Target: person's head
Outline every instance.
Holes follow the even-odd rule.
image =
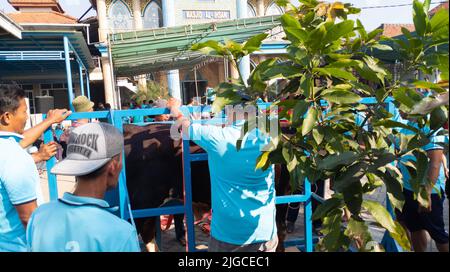
[[[17,86],[13,85],[0,85],[0,130],[4,130],[15,133],[22,134],[24,130],[28,117],[27,109],[27,105],[25,100],[26,94],[22,89]]]
[[[90,112],[94,111],[94,102],[90,101],[86,96],[77,96],[72,102],[72,104],[75,110],[75,112]]]
[[[150,99],[149,104],[153,104],[154,102],[155,101],[151,100]]]
[[[159,99],[154,103],[153,107],[156,108],[167,108],[167,100],[163,99]],[[154,120],[158,122],[164,122],[169,121],[170,117],[170,114],[161,114],[163,115],[158,115],[154,117]]]
[[[105,105],[105,109],[108,110],[112,109],[111,108],[111,104],[107,103]]]
[[[229,106],[226,107],[226,112],[227,118],[229,123],[231,123],[242,120],[245,120],[249,118],[249,114],[252,115],[256,115],[256,108],[252,105],[246,105],[246,102],[251,101],[251,97],[247,95],[242,92],[238,92],[236,93],[239,97],[240,98]]]
[[[76,176],[78,182],[98,182],[101,187],[105,190],[116,187],[118,182],[118,178],[122,168],[122,151],[124,147],[123,135],[112,125],[105,123],[89,123],[76,128],[71,131],[67,147],[67,157],[52,168],[51,173],[59,175]]]
[[[123,103],[121,107],[123,109],[121,110],[125,110],[129,109],[129,104],[127,103]]]
[[[105,105],[101,102],[99,102],[98,105],[98,109],[103,110],[101,109],[105,109]]]

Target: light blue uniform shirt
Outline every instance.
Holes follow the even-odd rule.
[[[140,252],[140,248],[136,231],[132,225],[116,216],[111,213],[108,203],[104,200],[93,198],[76,196],[66,192],[61,199],[40,206],[33,214],[27,228],[27,239],[30,250],[36,252]]]
[[[255,170],[257,157],[262,153],[260,148],[269,143],[269,137],[256,138],[257,130],[252,131],[251,136],[247,136],[242,145],[242,149],[238,152],[236,148],[236,144],[241,132],[241,124],[229,126],[223,128],[219,126],[194,124],[191,125],[191,138],[208,153],[208,158],[211,180],[212,211],[211,234],[217,240],[231,244],[240,245],[270,241],[277,232],[275,221],[275,203],[274,170],[273,165],[267,171]]]
[[[401,162],[405,162],[410,161],[415,162],[416,158],[412,155],[404,155],[400,160],[398,164],[401,172],[403,176],[403,185],[405,190],[413,191],[410,182],[411,177],[406,167]],[[442,146],[437,143],[444,143],[445,139],[445,136],[437,136],[437,133],[441,130],[439,130],[429,137],[430,143],[422,147],[423,151],[438,150],[442,150],[444,146]],[[441,193],[437,190],[445,190],[445,178],[444,169],[441,165],[438,178],[436,182],[435,187],[432,192],[434,194]],[[411,121],[405,120],[397,116],[396,121],[406,124],[410,126],[418,128],[417,124]],[[412,135],[417,133],[404,128],[399,131],[405,135]],[[426,127],[422,129],[423,133],[428,134],[430,133],[430,128]]]
[[[18,143],[23,137],[17,134],[3,131],[0,131],[0,252],[8,251],[17,252],[27,251],[25,230],[15,206],[37,200],[39,206],[42,202],[42,195],[40,187],[40,178],[35,164],[32,158]]]

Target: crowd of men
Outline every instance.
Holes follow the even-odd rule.
[[[24,132],[28,117],[24,91],[14,85],[0,85],[0,251],[24,252],[29,251],[100,251],[135,252],[142,251],[135,228],[129,223],[110,213],[115,209],[103,200],[106,191],[116,187],[122,167],[123,137],[119,131],[111,125],[100,122],[92,122],[88,119],[72,122],[72,126],[61,134],[59,141],[66,144],[64,157],[51,170],[53,174],[76,176],[76,184],[73,193],[66,192],[58,201],[43,203],[36,163],[48,159],[56,154],[55,143],[43,144],[35,155],[30,155],[26,148],[34,143],[47,128],[64,120],[72,113],[65,109],[50,111],[45,121]],[[180,110],[181,102],[175,98],[168,101],[155,101],[152,106],[169,108],[174,119],[193,140],[208,153],[211,181],[212,209],[211,238],[208,251],[239,252],[275,251],[278,243],[275,219],[275,173],[273,165],[266,170],[255,170],[256,159],[261,155],[261,147],[269,143],[271,138],[254,130],[244,139],[238,152],[237,145],[246,116],[242,111],[236,110],[228,114],[226,126],[203,125],[193,122]],[[441,251],[448,251],[448,234],[445,229],[443,218],[445,171],[442,165],[443,149],[438,143],[437,136],[432,135],[430,144],[423,148],[429,156],[429,178],[436,184],[427,191],[432,204],[425,209],[413,198],[407,175],[404,180],[406,205],[399,217],[410,232],[414,251],[425,251],[427,231]],[[94,110],[94,103],[85,97],[78,97],[72,102],[76,112],[89,112]],[[236,105],[242,105],[250,100],[244,94]],[[129,108],[145,107],[151,104],[136,105],[132,102]]]

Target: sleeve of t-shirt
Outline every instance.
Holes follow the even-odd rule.
[[[9,160],[5,166],[6,172],[2,178],[3,183],[7,193],[10,200],[13,205],[18,205],[26,203],[37,199],[36,184],[36,180],[35,171],[32,171],[32,167],[36,167],[33,163],[31,166],[32,160],[29,162],[19,162],[13,159]]]
[[[218,131],[218,130],[222,128],[216,126],[208,125],[195,124],[191,124],[190,129],[190,139],[194,141],[194,142],[205,150],[207,151],[211,149],[217,137]]]
[[[137,234],[135,230],[132,230],[128,238],[120,250],[120,252],[141,252],[140,245],[139,247],[139,242]]]
[[[424,146],[423,148],[425,151],[436,150],[440,150],[444,149],[442,145],[438,144],[441,143],[441,144],[445,142],[445,136],[441,135],[436,135],[443,129],[441,129],[437,131],[429,137],[430,143]],[[426,130],[425,133],[427,132]]]

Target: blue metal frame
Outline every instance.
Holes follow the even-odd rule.
[[[192,207],[192,191],[191,168],[191,162],[208,160],[208,154],[191,154],[189,147],[189,140],[183,139],[183,169],[184,205],[156,208],[136,210],[129,210],[130,205],[128,193],[126,185],[126,172],[124,166],[119,177],[118,189],[109,193],[106,197],[110,204],[114,204],[118,197],[119,212],[118,216],[126,220],[134,218],[141,218],[172,214],[185,214],[188,235],[186,249],[188,252],[197,251],[196,248],[194,224],[194,217]],[[317,237],[313,236],[312,227],[312,200],[314,195],[311,191],[311,183],[306,179],[304,183],[304,194],[298,195],[280,196],[276,197],[276,204],[297,203],[304,203],[304,217],[305,235],[303,239],[297,239],[286,241],[284,246],[297,246],[304,251],[311,252],[314,250],[314,244],[318,241]],[[144,109],[106,112],[74,113],[67,120],[87,119],[96,118],[106,118],[118,129],[123,133],[123,117],[136,116],[151,116],[171,113],[168,109]],[[50,200],[57,200],[58,194],[56,176],[50,173],[50,169],[54,166],[56,160],[53,156],[47,163]],[[382,243],[393,245],[388,248],[393,251],[402,251],[386,230],[385,236]],[[190,113],[210,110],[210,107],[188,107]],[[44,134],[44,142],[47,143],[53,140],[53,135],[50,128]],[[369,104],[373,104],[377,103],[376,98],[363,98],[360,103]],[[393,98],[387,98],[387,103],[389,112],[394,112]],[[395,216],[388,199],[387,197],[387,208],[392,216]],[[271,104],[265,103],[259,106],[264,108]],[[160,234],[155,238],[160,242]],[[123,156],[123,163],[125,166],[125,159]]]

